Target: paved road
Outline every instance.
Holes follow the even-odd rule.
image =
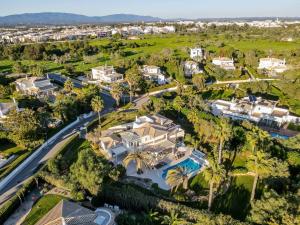
[[[21,188],[23,183],[29,178],[36,172],[35,170],[39,165],[55,155],[60,149],[71,135],[74,134],[74,131],[77,130],[85,124],[85,123],[90,122],[97,118],[95,114],[94,116],[87,118],[81,118],[80,122],[75,125],[71,127],[60,135],[53,143],[49,143],[31,163],[21,172],[8,183],[4,189],[0,190],[0,205],[15,194],[17,190]],[[101,94],[104,101],[105,108],[101,114],[106,114],[114,110],[113,108],[114,102],[111,96],[105,94]]]

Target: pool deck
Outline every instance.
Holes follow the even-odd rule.
[[[159,169],[145,169],[143,170],[143,174],[137,174],[136,171],[136,164],[133,162],[130,163],[128,167],[126,172],[127,176],[131,176],[140,178],[145,179],[151,179],[153,183],[157,183],[160,188],[166,190],[170,190],[171,188],[166,182],[165,180],[162,176],[164,170],[185,160],[191,157],[190,156],[189,154],[178,160],[175,160]],[[198,173],[202,170],[204,166],[197,172]]]

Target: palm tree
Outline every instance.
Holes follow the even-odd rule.
[[[126,72],[126,76],[125,78],[129,85],[130,93],[130,102],[132,102],[132,98],[135,92],[136,87],[139,83],[141,79],[141,76],[137,66],[136,65],[132,67],[132,68],[127,71]]]
[[[212,203],[214,198],[214,191],[218,188],[220,184],[223,180],[225,176],[226,172],[223,166],[223,165],[216,163],[214,159],[212,158],[207,160],[209,161],[209,164],[205,169],[203,172],[204,176],[204,178],[209,184],[209,193],[208,210],[211,210]]]
[[[177,167],[174,169],[172,169],[168,171],[166,179],[167,184],[171,186],[173,190],[175,187],[175,192],[176,192],[178,188],[181,184],[183,185],[183,189],[188,189],[188,184],[189,176],[188,176],[190,172],[189,171],[186,167]]]
[[[101,114],[100,114],[103,108],[104,108],[104,104],[102,98],[99,96],[94,97],[91,101],[91,106],[93,110],[93,111],[98,113],[98,117],[100,129],[101,127]]]
[[[136,163],[136,171],[138,172],[142,172],[142,169],[145,168],[149,168],[149,157],[147,153],[143,151],[135,151],[130,153],[124,158],[123,162],[125,167],[127,168],[129,164],[133,161]]]
[[[286,177],[289,175],[287,163],[283,163],[277,159],[275,158],[271,158],[270,154],[264,152],[260,150],[258,150],[248,158],[248,159],[246,166],[250,172],[251,171],[254,175],[254,179],[251,194],[250,201],[253,201],[255,197],[255,193],[257,184],[259,178],[263,178],[271,176],[282,177]]]
[[[121,85],[117,83],[114,83],[112,86],[110,93],[111,93],[112,97],[116,100],[117,106],[119,106],[121,97],[122,97],[123,89]]]
[[[74,86],[74,85],[70,78],[69,78],[65,81],[64,86],[64,90],[68,93],[69,93],[73,90]]]
[[[179,218],[179,214],[173,210],[171,210],[170,215],[165,215],[162,217],[162,221],[161,224],[168,225],[180,225],[187,224],[186,222]]]
[[[231,126],[229,124],[227,119],[223,118],[221,118],[219,123],[216,127],[216,136],[217,136],[219,141],[218,152],[218,164],[221,164],[222,162],[222,153],[224,142],[228,140],[230,136],[231,132]]]

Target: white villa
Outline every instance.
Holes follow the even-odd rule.
[[[104,131],[99,143],[101,148],[109,160],[110,159],[123,155],[136,150],[140,150],[147,151],[151,154],[158,156],[162,153],[172,153],[175,149],[176,141],[179,139],[184,137],[184,130],[178,125],[174,124],[172,120],[166,118],[158,114],[154,115],[151,115],[139,117],[133,122],[114,127]]]
[[[142,73],[145,79],[148,80],[153,81],[160,85],[163,85],[167,83],[167,80],[164,74],[163,75],[160,68],[156,66],[152,66],[144,65],[142,69]]]
[[[235,68],[233,59],[232,59],[225,57],[217,57],[219,58],[214,58],[212,61],[213,64],[218,66],[222,68],[222,69],[229,70],[234,70]]]
[[[191,49],[190,50],[190,58],[195,59],[199,58],[203,58],[204,56],[204,50],[201,48],[193,48]]]
[[[38,77],[25,77],[27,78],[22,78],[15,81],[17,91],[27,95],[46,96],[53,95],[56,88],[51,82],[50,79],[46,78],[47,77],[42,78]]]
[[[191,77],[196,74],[203,73],[203,72],[200,68],[198,63],[193,61],[186,61],[184,64],[184,75],[187,77]]]
[[[113,66],[108,66],[104,65],[106,66],[100,66],[92,69],[92,74],[91,76],[92,80],[95,80],[106,83],[111,83],[123,81],[124,77],[123,74],[120,74],[116,72]]]
[[[274,71],[278,73],[281,73],[287,70],[286,62],[284,58],[284,60],[273,58],[261,58],[260,61],[258,69],[265,69],[270,71]]]
[[[287,109],[276,107],[277,102],[263,99],[261,97],[257,98],[254,96],[250,96],[242,99],[233,99],[232,101],[216,100],[211,103],[212,113],[218,116],[223,116],[231,118],[235,120],[247,120],[258,123],[262,123],[266,125],[275,125],[280,126],[286,123],[292,122],[295,123],[300,123],[300,118],[289,114],[289,110]]]

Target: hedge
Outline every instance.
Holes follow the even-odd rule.
[[[245,224],[241,222],[233,219],[232,217],[223,215],[222,214],[216,215],[210,213],[205,210],[200,210],[185,206],[181,204],[176,203],[169,201],[163,200],[154,196],[149,195],[129,185],[123,185],[119,183],[117,185],[109,184],[104,184],[102,191],[98,197],[93,199],[92,202],[93,205],[98,206],[104,203],[107,203],[120,206],[122,208],[139,212],[142,211],[148,211],[151,209],[155,209],[161,212],[166,213],[170,213],[173,211],[180,212],[181,216],[190,222],[210,225],[211,224]]]

